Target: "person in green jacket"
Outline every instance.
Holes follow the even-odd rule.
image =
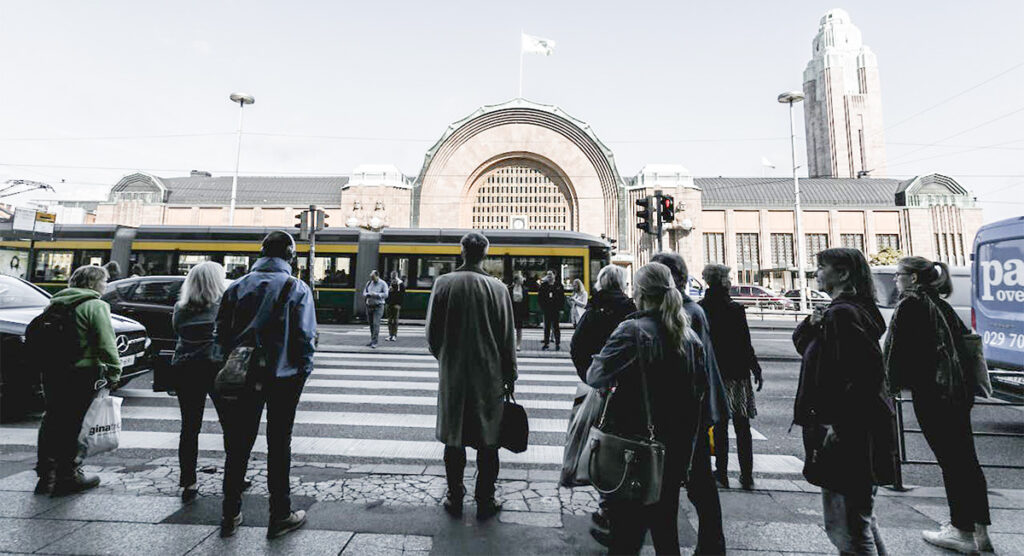
[[[83,420],[97,389],[97,385],[111,387],[119,381],[121,373],[120,362],[108,303],[99,299],[108,281],[108,272],[100,266],[84,266],[75,270],[69,280],[69,287],[51,297],[51,306],[62,304],[75,305],[74,314],[80,352],[74,365],[69,368],[43,368],[43,387],[45,399],[45,412],[39,431],[37,472],[39,479],[35,490],[36,494],[66,495],[96,487],[100,482],[99,476],[86,476],[80,466],[78,455],[78,437]]]

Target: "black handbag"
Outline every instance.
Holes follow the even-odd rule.
[[[260,389],[263,381],[271,377],[270,362],[260,339],[261,330],[270,319],[266,317],[260,324],[251,327],[242,342],[231,351],[222,367],[215,377],[214,392],[226,399],[235,399],[251,391]],[[296,279],[289,277],[283,286],[270,311],[274,311],[279,307],[283,307]]]
[[[581,465],[585,464],[590,484],[606,499],[638,502],[646,506],[659,502],[662,487],[666,453],[664,444],[655,439],[653,419],[642,354],[640,370],[644,414],[647,421],[648,436],[622,435],[604,429],[607,409],[611,405],[614,389],[609,395],[597,425],[591,427],[580,460]]]
[[[500,438],[499,442],[500,446],[514,453],[520,453],[525,452],[528,446],[529,428],[527,415],[524,407],[516,403],[513,394],[506,393],[499,434]]]

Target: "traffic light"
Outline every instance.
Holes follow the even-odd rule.
[[[330,215],[322,209],[317,209],[315,219],[315,224],[314,228],[316,231],[320,231],[330,226],[326,223],[326,219],[329,219]]]
[[[662,223],[670,223],[674,221],[675,212],[673,196],[665,195],[658,196],[660,218]]]
[[[637,199],[635,202],[637,206],[641,207],[641,210],[636,211],[636,215],[639,220],[636,227],[646,233],[652,233],[657,224],[653,220],[656,216],[652,209],[652,197],[648,196],[641,199]]]
[[[299,238],[304,241],[309,238],[309,220],[308,216],[309,212],[308,210],[304,210],[294,216],[300,221],[293,225],[299,229]]]

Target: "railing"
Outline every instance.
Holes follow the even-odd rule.
[[[919,459],[910,459],[907,454],[905,433],[924,433],[920,428],[907,428],[904,421],[903,410],[903,403],[912,402],[912,397],[905,398],[901,395],[896,397],[899,460],[896,470],[896,479],[892,489],[900,491],[909,490],[903,485],[902,476],[902,464],[929,465],[937,465],[938,461]],[[977,431],[972,431],[972,437],[1024,438],[1024,433]],[[1024,402],[976,400],[974,406],[988,406],[1008,408],[1019,407],[1024,407]],[[1024,470],[1024,465],[982,463],[981,467],[986,468]],[[1010,376],[1024,378],[1024,372],[1014,371],[994,371],[989,371],[990,376]]]
[[[756,317],[763,321],[767,317],[782,320],[798,322],[802,320],[812,312],[806,311],[767,309],[763,309],[751,306],[746,307],[747,318]]]

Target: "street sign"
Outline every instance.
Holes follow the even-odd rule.
[[[53,234],[57,214],[37,211],[33,209],[28,209],[16,208],[14,218],[12,225],[12,229],[16,231],[21,231],[51,235]]]

